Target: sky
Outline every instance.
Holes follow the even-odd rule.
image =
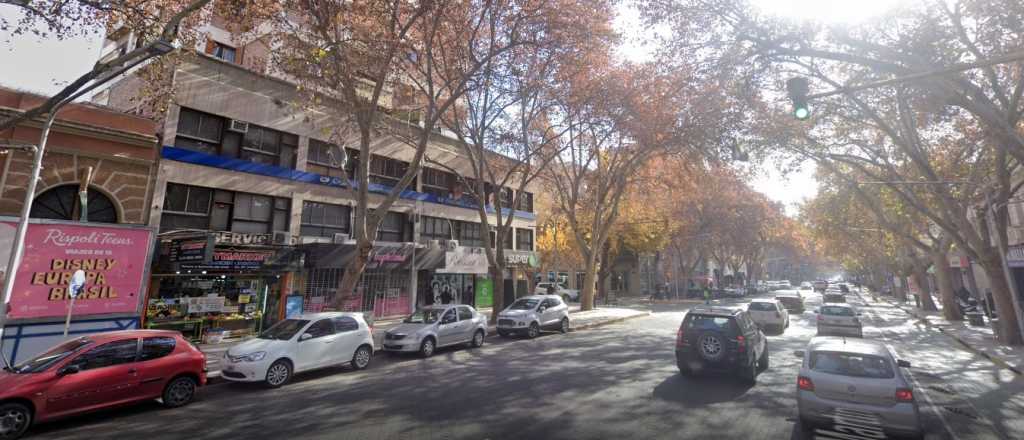
[[[43,94],[52,94],[89,69],[98,57],[103,39],[98,35],[61,40],[40,38],[33,35],[14,36],[0,32],[0,85]],[[749,0],[764,13],[796,20],[816,20],[832,24],[855,23],[879,14],[906,0]],[[796,214],[798,204],[816,194],[817,184],[813,177],[814,164],[805,164],[799,172],[784,175],[770,166],[765,166],[762,174],[751,182],[752,186],[772,199],[783,203],[790,214]],[[615,24],[625,35],[635,35],[643,28],[634,9],[623,8]],[[632,59],[642,59],[654,50],[628,41],[619,51],[622,56]],[[3,4],[0,8],[0,15],[12,22],[18,15],[17,8]]]

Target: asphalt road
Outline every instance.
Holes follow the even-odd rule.
[[[313,439],[701,439],[802,439],[796,420],[794,392],[798,363],[791,351],[802,348],[814,333],[813,310],[818,297],[812,295],[807,313],[792,318],[792,326],[782,335],[770,336],[771,368],[761,374],[755,387],[742,385],[733,376],[680,377],[674,362],[674,336],[685,310],[663,305],[654,306],[654,315],[600,328],[562,335],[551,333],[534,340],[507,340],[491,337],[482,349],[444,349],[432,358],[378,356],[367,370],[332,369],[297,377],[290,385],[276,390],[242,384],[217,384],[204,389],[195,403],[176,410],[164,410],[155,403],[103,412],[40,426],[29,433],[33,439],[103,439],[107,438],[170,439],[306,438]],[[973,361],[972,356],[945,345],[942,334],[935,338],[885,307],[866,307],[869,336],[890,338],[900,355],[915,363],[914,376],[953,395],[930,388],[936,396],[935,408],[924,408],[928,439],[1020,438],[1015,423],[1021,419],[1019,382],[979,385],[1002,373]],[[941,404],[959,395],[976,418],[941,410]],[[949,364],[946,369],[932,369],[929,364]]]

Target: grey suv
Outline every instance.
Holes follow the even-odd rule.
[[[751,384],[756,383],[757,374],[769,367],[769,354],[766,337],[758,328],[746,311],[727,307],[700,306],[690,309],[685,316],[677,333],[676,348],[677,365],[683,375],[689,375],[701,371],[721,371],[738,374],[743,380]]]
[[[524,334],[530,338],[537,337],[542,329],[556,329],[563,333],[568,332],[570,327],[568,307],[558,295],[533,295],[518,299],[501,312],[498,317],[497,333],[503,337],[513,334]]]
[[[487,330],[487,317],[468,305],[456,305],[452,304],[422,307],[405,319],[403,323],[385,333],[383,347],[386,352],[417,352],[424,357],[430,357],[438,347],[468,343],[473,347],[478,347],[483,345]]]

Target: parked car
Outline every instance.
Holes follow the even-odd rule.
[[[812,290],[813,288],[812,284],[809,282],[802,282],[800,285],[799,290]]]
[[[36,356],[0,373],[0,438],[9,440],[21,437],[32,425],[77,414],[126,404],[158,399],[167,407],[178,407],[191,403],[197,388],[206,384],[205,356],[178,332],[151,330],[134,330],[92,334],[65,341]]]
[[[467,343],[475,348],[483,345],[487,330],[487,317],[468,305],[447,304],[428,306],[419,309],[405,319],[403,323],[385,333],[383,347],[386,352],[417,352],[423,357],[431,357],[437,348]]]
[[[822,302],[825,303],[845,303],[846,301],[845,295],[841,293],[837,292],[828,292],[823,295]]]
[[[798,294],[784,294],[776,295],[775,299],[780,302],[787,311],[795,313],[803,313],[805,310],[804,300],[802,296]]]
[[[559,296],[566,302],[575,301],[579,301],[579,290],[568,289],[562,284],[547,282],[542,282],[536,284],[534,291],[534,295],[548,295],[548,286],[554,286],[555,288],[554,294]]]
[[[789,314],[779,301],[771,299],[756,299],[747,305],[747,310],[752,320],[761,328],[766,330],[773,329],[779,333],[783,333],[784,329],[789,327]]]
[[[759,372],[768,369],[770,360],[767,339],[746,311],[740,309],[708,306],[696,306],[686,313],[677,333],[676,346],[677,367],[684,376],[703,371],[717,371],[737,374],[745,381],[753,385]]]
[[[735,288],[725,288],[727,289],[722,289],[721,294],[722,297],[733,298],[743,298],[745,295],[745,289]]]
[[[558,295],[535,295],[520,298],[503,310],[498,316],[497,331],[500,336],[505,337],[515,334],[524,334],[530,338],[538,337],[542,329],[556,329],[566,334],[569,330],[570,326],[568,307]]]
[[[847,340],[835,337],[814,337],[805,350],[793,352],[802,362],[797,381],[797,401],[801,430],[812,433],[815,425],[825,423],[835,427],[838,417],[846,415],[848,419],[857,420],[855,427],[862,438],[885,438],[885,433],[921,437],[920,413],[911,382],[900,368],[910,368],[910,362],[898,359],[888,346],[881,342],[872,340]]]
[[[829,287],[829,283],[826,281],[820,280],[813,282],[813,289],[815,292],[819,292],[824,293],[827,289]]]
[[[374,345],[370,328],[361,313],[328,312],[301,315],[281,321],[264,331],[259,336],[232,347],[225,352],[222,364],[222,376],[225,380],[240,382],[264,382],[271,387],[279,387],[289,382],[295,374],[327,367],[347,364],[358,370],[366,368],[371,361]]]
[[[859,319],[860,313],[855,310],[852,306],[845,304],[824,304],[817,310],[817,331],[819,336],[833,335],[840,336],[863,337],[863,331],[862,324]]]

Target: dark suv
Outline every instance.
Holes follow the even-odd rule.
[[[737,373],[742,379],[751,384],[755,383],[757,374],[769,367],[769,355],[766,337],[758,328],[745,310],[731,308],[707,306],[699,306],[691,309],[685,316],[677,333],[676,348],[677,364],[683,376],[705,370]]]

